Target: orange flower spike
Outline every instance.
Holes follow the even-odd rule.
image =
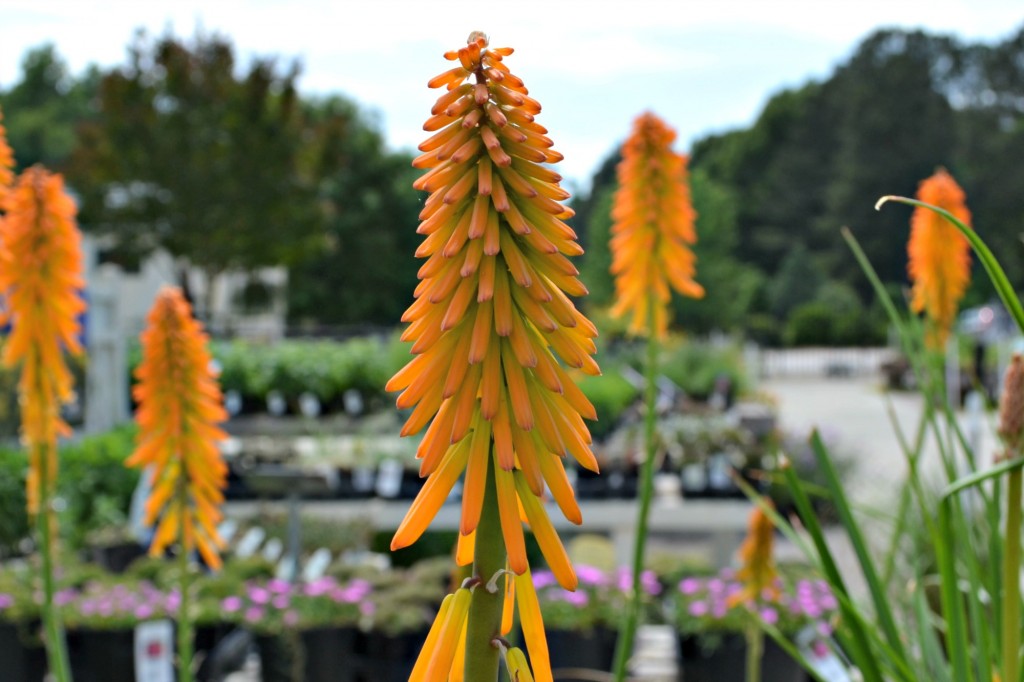
[[[147,327],[141,336],[143,359],[136,371],[137,384],[133,395],[140,404],[135,416],[139,427],[137,449],[126,462],[127,466],[151,468],[153,490],[145,508],[145,523],[158,525],[149,553],[160,556],[167,546],[180,538],[185,552],[197,549],[207,564],[215,569],[221,565],[218,550],[223,544],[216,527],[221,518],[220,508],[228,470],[221,458],[216,444],[227,436],[217,425],[226,419],[220,388],[212,370],[206,335],[179,289],[166,287],[160,291],[147,319]]]
[[[704,294],[703,288],[695,282],[695,259],[689,246],[696,242],[695,213],[691,205],[685,156],[671,151],[677,134],[652,113],[644,113],[635,120],[632,133],[623,146],[621,162],[618,167],[619,188],[614,197],[610,246],[612,253],[611,273],[615,276],[616,302],[611,312],[616,317],[631,313],[630,331],[639,334],[647,333],[649,315],[653,315],[656,335],[661,339],[667,332],[670,286],[686,297],[699,298]],[[650,312],[652,301],[656,307]]]
[[[13,171],[15,164],[13,153],[7,141],[5,128],[2,123],[3,119],[2,109],[0,112],[0,211],[3,211],[14,180],[14,173]]]
[[[400,391],[399,406],[413,411],[402,431],[405,436],[427,428],[421,451],[427,482],[392,540],[393,550],[410,545],[425,529],[458,479],[465,471],[461,538],[476,528],[490,466],[497,467],[504,542],[516,573],[526,568],[519,508],[543,508],[522,500],[524,494],[534,499],[546,476],[556,481],[559,502],[575,524],[581,520],[560,464],[571,424],[571,453],[590,462],[590,437],[581,417],[594,418],[594,409],[561,367],[565,363],[592,375],[601,373],[593,359],[596,330],[566,296],[586,293],[568,257],[582,253],[574,233],[561,221],[573,213],[561,203],[570,195],[559,187],[560,176],[542,165],[561,159],[543,127],[534,121],[541,108],[503,62],[512,50],[490,48],[485,36],[474,32],[465,48],[446,54],[453,67],[428,83],[443,90],[423,128],[431,132],[413,165],[425,171],[413,187],[428,192],[417,232],[425,237],[416,255],[426,260],[419,273],[421,281],[403,320],[409,323],[403,338],[412,342],[415,358],[392,379],[387,390]],[[576,581],[552,529],[544,544],[569,588]],[[537,408],[556,404],[572,415],[536,415]],[[515,481],[520,469],[534,486],[519,486]],[[460,539],[463,556],[469,553],[467,543]]]
[[[760,601],[765,598],[774,599],[778,597],[778,588],[776,584],[777,574],[773,557],[774,527],[771,520],[759,506],[751,514],[747,537],[739,550],[742,566],[736,576],[744,584],[744,589],[734,597],[734,601]]]
[[[955,320],[958,304],[970,281],[970,246],[965,237],[943,217],[925,208],[917,207],[912,214],[910,238],[908,244],[908,272],[913,283],[912,308],[918,312],[925,312],[935,325],[927,340],[932,347],[940,347],[944,344]],[[970,225],[971,215],[965,203],[965,194],[950,174],[942,168],[921,183],[917,193],[918,200],[947,210],[966,225]]]
[[[8,310],[5,318],[12,323],[12,330],[3,351],[2,362],[5,367],[22,366],[19,386],[22,408],[22,436],[29,445],[28,507],[31,514],[38,512],[40,475],[44,463],[48,482],[52,485],[57,473],[56,445],[58,436],[69,434],[69,429],[59,417],[59,406],[73,397],[73,377],[64,359],[64,350],[73,355],[81,355],[79,315],[87,308],[79,293],[84,286],[80,235],[75,220],[76,206],[65,191],[62,177],[34,166],[23,173],[7,197],[6,216],[0,222],[0,290],[5,294]],[[40,460],[43,450],[48,453],[46,463]],[[0,140],[0,157],[6,147]]]

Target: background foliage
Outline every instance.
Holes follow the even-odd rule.
[[[289,267],[288,305],[291,322],[312,332],[339,325],[393,324],[410,300],[418,264],[407,257],[417,240],[414,230],[422,198],[408,188],[414,175],[407,153],[389,150],[371,113],[339,95],[311,97],[296,90],[300,67],[265,56],[241,65],[226,37],[199,35],[189,40],[139,35],[131,42],[124,65],[72,75],[53,46],[42,46],[24,56],[21,79],[0,95],[13,145],[23,166],[40,161],[65,172],[82,201],[83,227],[113,237],[106,257],[129,263],[158,245],[213,272],[282,263]],[[839,227],[850,226],[885,283],[905,284],[907,217],[896,211],[875,213],[871,199],[889,193],[912,195],[919,181],[944,165],[965,189],[975,218],[1015,284],[1024,278],[1024,255],[1019,248],[1024,197],[1014,186],[1018,161],[1024,153],[1024,37],[1023,28],[1001,43],[977,44],[918,31],[882,30],[871,35],[827,78],[775,93],[752,126],[699,138],[691,148],[693,199],[699,214],[698,277],[709,293],[703,301],[677,301],[675,325],[688,332],[739,331],[766,343],[870,344],[884,341],[884,317],[869,308],[867,286],[839,236]],[[589,191],[575,197],[573,225],[588,253],[579,261],[592,314],[608,305],[612,292],[606,245],[617,154],[610,155],[594,173]],[[976,277],[965,306],[991,299],[991,285]]]

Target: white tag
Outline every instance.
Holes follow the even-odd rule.
[[[134,643],[135,661],[135,679],[149,682],[174,682],[174,669],[173,665],[174,649],[174,630],[171,620],[159,620],[140,623],[135,629]]]
[[[400,491],[403,472],[403,467],[402,463],[396,460],[389,459],[381,462],[379,466],[376,484],[376,491],[379,496],[385,498],[393,498],[397,497]]]
[[[809,627],[801,631],[796,638],[799,652],[812,667],[819,677],[827,682],[852,682],[852,679],[846,667],[836,654],[834,648],[824,639],[814,632],[813,628]]]

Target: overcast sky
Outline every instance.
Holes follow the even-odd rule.
[[[94,3],[77,0],[0,0],[0,87],[9,87],[18,76],[18,65],[26,49],[52,41],[76,73],[92,62],[110,66],[124,61],[125,47],[138,27],[158,35],[170,28],[177,36],[192,36],[197,28],[229,36],[244,60],[253,55],[277,55],[285,62],[297,58],[303,66],[300,89],[312,93],[344,92],[375,113],[391,147],[412,149],[425,135],[420,128],[436,95],[425,87],[426,80],[449,67],[441,53],[461,46],[472,29],[487,31],[493,46],[513,46],[517,52],[505,61],[545,108],[539,119],[566,158],[559,171],[581,185],[628,131],[633,116],[651,108],[679,131],[682,149],[704,134],[750,124],[773,92],[828,75],[868,33],[880,27],[909,27],[954,34],[964,39],[994,41],[1015,32],[1024,22],[1024,4],[1017,0],[884,0],[740,1],[718,0],[526,1],[478,0],[471,2],[356,0],[141,0]]]

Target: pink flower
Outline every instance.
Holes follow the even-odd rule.
[[[240,597],[236,596],[229,596],[222,600],[221,607],[225,612],[232,613],[237,612],[242,606],[242,601]]]
[[[563,596],[566,602],[578,607],[586,606],[589,602],[589,598],[586,593],[581,591],[577,592],[571,592],[565,591]]]
[[[275,578],[269,581],[267,585],[268,591],[278,594],[283,594],[288,593],[291,589],[291,585],[287,581]]]
[[[602,570],[592,566],[582,565],[577,565],[576,570],[577,576],[580,582],[586,585],[599,586],[607,584],[608,580],[606,575]]]
[[[257,604],[263,605],[269,603],[271,596],[270,591],[261,587],[253,586],[248,589],[250,599]]]
[[[679,590],[682,594],[689,595],[697,593],[701,587],[701,580],[691,577],[690,578],[686,578],[680,581],[679,586]]]

